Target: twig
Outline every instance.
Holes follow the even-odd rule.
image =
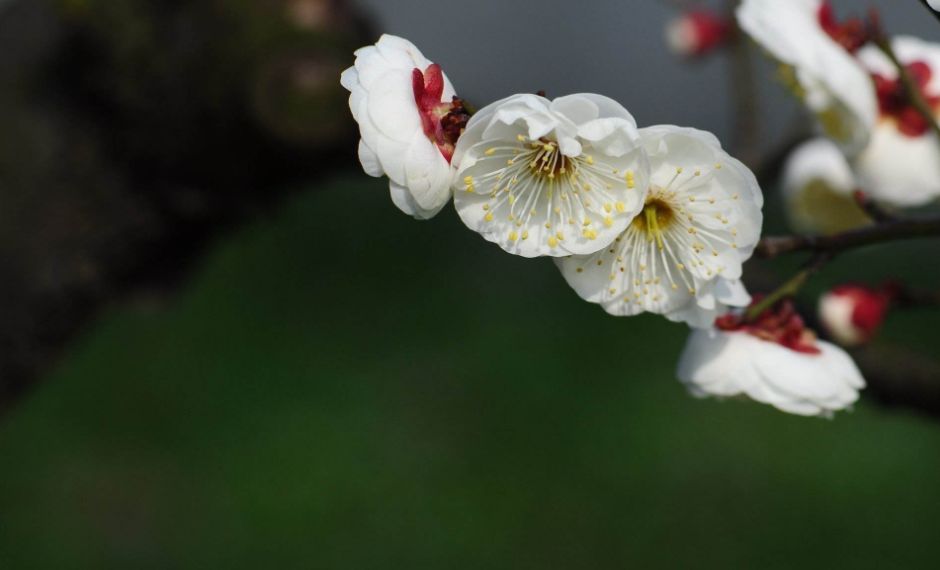
[[[866,198],[863,192],[856,190],[855,199],[877,221],[876,225],[834,235],[768,237],[761,240],[756,250],[759,256],[770,259],[787,253],[812,250],[815,254],[805,266],[789,280],[747,311],[746,318],[751,321],[784,298],[796,296],[808,280],[839,254],[847,250],[883,242],[932,236],[940,236],[940,217],[920,218],[896,218]],[[913,306],[921,304],[940,304],[940,294],[921,294],[899,289],[897,295],[897,302],[902,306]]]
[[[940,291],[914,289],[901,285],[896,285],[891,289],[893,306],[900,308],[940,307]]]
[[[812,276],[819,272],[834,256],[826,251],[816,254],[802,269],[789,280],[747,310],[746,320],[751,321],[757,319],[765,311],[783,299],[795,296]]]
[[[927,1],[928,0],[920,0],[920,1],[934,17],[940,20],[940,12],[938,12],[931,7]]]
[[[769,259],[790,253],[803,251],[824,252],[835,255],[848,250],[886,242],[940,236],[940,216],[928,216],[930,217],[893,218],[868,227],[861,228],[833,235],[797,236],[770,236],[761,240],[756,250],[759,256]]]

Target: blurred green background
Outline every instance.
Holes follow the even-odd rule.
[[[384,182],[352,172],[301,192],[274,215],[216,243],[187,290],[167,308],[144,298],[115,309],[99,321],[46,382],[0,423],[0,569],[45,568],[474,568],[936,568],[940,540],[940,421],[877,407],[867,402],[831,421],[793,417],[763,405],[693,400],[672,375],[687,329],[655,317],[616,319],[576,298],[549,261],[512,258],[464,228],[450,207],[431,222],[416,222],[394,210]],[[871,279],[902,269],[924,278],[924,267],[911,268],[911,259],[935,259],[936,248],[914,244],[897,250],[868,252],[845,259],[818,286],[866,266]],[[936,345],[935,314],[922,313],[893,320],[886,335]]]

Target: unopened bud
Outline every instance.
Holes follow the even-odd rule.
[[[824,329],[835,342],[847,347],[859,346],[868,343],[879,329],[891,304],[891,295],[884,290],[876,290],[860,285],[842,285],[832,289],[821,297],[819,304],[819,317]]]
[[[674,54],[684,57],[699,57],[707,54],[719,47],[729,38],[731,28],[725,20],[708,11],[702,10],[690,10],[669,22],[666,27],[666,41],[669,48]]]

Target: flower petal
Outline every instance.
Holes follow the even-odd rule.
[[[404,161],[406,181],[406,185],[418,206],[426,210],[437,210],[448,201],[451,195],[451,168],[437,147],[421,132],[414,134],[413,140],[405,155]]]
[[[360,161],[366,174],[375,177],[381,177],[384,173],[383,169],[380,162],[377,154],[370,148],[366,145],[364,141],[360,140],[358,152]]]
[[[389,70],[376,79],[369,92],[368,103],[369,115],[377,129],[384,135],[392,140],[409,143],[417,130],[423,134],[419,112],[415,102],[411,71],[406,72],[399,70]]]

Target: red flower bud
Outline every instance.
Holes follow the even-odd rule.
[[[822,296],[819,303],[819,317],[824,329],[839,344],[850,347],[862,345],[870,341],[880,328],[891,305],[892,297],[887,290],[877,290],[861,285],[842,285],[834,288]]]
[[[720,47],[730,36],[731,27],[727,21],[708,11],[702,10],[691,10],[668,22],[666,29],[666,41],[669,48],[674,54],[685,57],[697,57],[705,55]]]

